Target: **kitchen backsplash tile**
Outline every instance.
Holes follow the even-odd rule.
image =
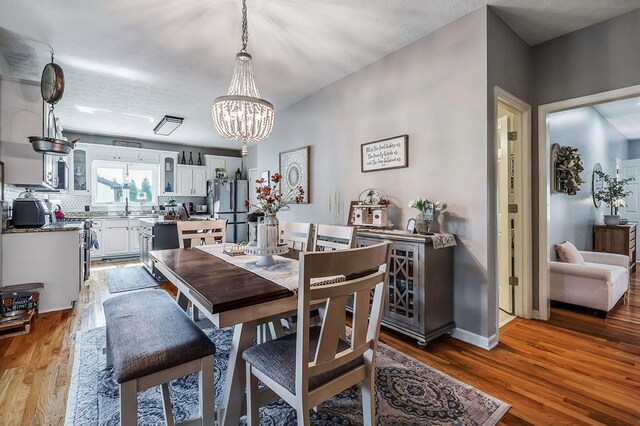
[[[91,206],[92,211],[107,212],[119,212],[124,210],[123,206],[92,206],[91,205],[91,195],[63,193],[38,193],[39,198],[46,199],[60,204],[64,212],[69,213],[85,213],[85,206]],[[178,204],[189,202],[196,204],[206,204],[206,197],[192,197],[186,196],[182,197],[172,196],[159,196],[157,205],[145,203],[143,207],[143,212],[150,212],[153,206],[158,211],[158,205],[165,205],[171,199],[175,199]],[[12,202],[25,189],[6,184],[5,189],[5,196],[4,215],[10,212]],[[130,210],[136,212],[140,212],[140,203],[134,202],[130,202]]]

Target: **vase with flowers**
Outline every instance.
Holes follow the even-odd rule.
[[[304,190],[302,186],[290,189],[286,194],[282,193],[278,186],[282,179],[281,173],[276,173],[271,176],[270,183],[264,177],[255,181],[260,185],[255,188],[257,204],[251,204],[249,200],[244,201],[247,208],[253,207],[256,212],[263,213],[263,217],[258,219],[257,242],[258,247],[274,247],[278,245],[279,239],[278,229],[279,223],[275,213],[289,209],[291,204],[303,202],[304,196]]]
[[[416,230],[419,234],[426,235],[429,233],[430,227],[434,220],[440,203],[431,201],[425,198],[418,197],[414,200],[409,201],[408,206],[416,209],[420,212],[416,217]]]
[[[634,177],[620,179],[611,176],[599,170],[594,172],[602,179],[603,183],[602,187],[594,194],[594,198],[600,201],[603,201],[609,205],[610,209],[610,215],[604,215],[604,221],[606,225],[618,225],[620,221],[618,214],[618,208],[626,206],[624,199],[630,195],[633,195],[631,191],[625,189],[625,186],[630,182],[635,181]]]

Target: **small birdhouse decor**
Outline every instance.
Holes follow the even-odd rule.
[[[555,193],[565,193],[572,196],[577,194],[580,189],[580,185],[584,182],[581,177],[581,173],[584,169],[580,154],[577,148],[566,146],[561,146],[558,144],[553,144],[551,151],[551,170],[552,184],[551,191]]]
[[[385,194],[378,190],[371,188],[362,192],[359,197],[357,204],[353,207],[353,224],[357,226],[373,227],[378,228],[389,228],[388,213],[388,206],[391,204]]]

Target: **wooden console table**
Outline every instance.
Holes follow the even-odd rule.
[[[637,258],[636,249],[636,230],[637,224],[633,223],[613,226],[603,225],[594,225],[594,251],[626,255],[630,257],[630,268],[631,272],[635,271]]]
[[[414,338],[420,347],[425,347],[427,342],[452,331],[455,326],[453,315],[453,247],[434,249],[430,237],[422,235],[392,232],[367,231],[359,230],[357,234],[357,246],[360,247],[377,244],[383,241],[391,241],[393,245],[390,267],[389,293],[385,302],[382,320],[382,325]]]

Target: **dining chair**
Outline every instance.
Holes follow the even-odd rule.
[[[301,254],[300,259],[297,312],[298,320],[298,332],[254,346],[244,351],[243,358],[247,364],[247,425],[258,425],[258,380],[296,409],[298,425],[309,425],[310,419],[309,410],[331,397],[356,384],[361,383],[364,425],[376,425],[375,400],[375,359],[384,301],[387,291],[391,243],[386,242],[372,246],[348,250],[325,252],[309,252]],[[326,314],[320,327],[309,327],[310,306],[326,300]],[[346,323],[345,309],[350,295],[354,295],[353,304],[352,331],[350,343],[340,337]],[[343,275],[348,278],[343,282],[312,286],[311,280],[336,275]]]
[[[180,248],[185,248],[185,241],[190,241],[190,248],[198,245],[207,244],[226,243],[226,234],[227,220],[199,220],[195,221],[176,221],[178,238]],[[188,298],[179,290],[176,296],[176,301],[181,308],[188,313],[189,302]],[[195,321],[199,321],[199,312],[194,304],[192,307],[192,317]]]
[[[290,222],[285,222],[281,221],[279,225],[280,240],[282,244],[286,243],[291,248],[303,251],[307,251],[310,250],[312,242],[312,223]]]
[[[226,220],[199,220],[195,221],[176,221],[179,244],[180,249],[185,247],[185,241],[189,241],[191,246],[206,244],[214,244],[219,242],[226,243]]]
[[[352,226],[342,226],[318,224],[316,228],[312,251],[329,251],[350,249],[355,247],[355,242],[356,228]]]

